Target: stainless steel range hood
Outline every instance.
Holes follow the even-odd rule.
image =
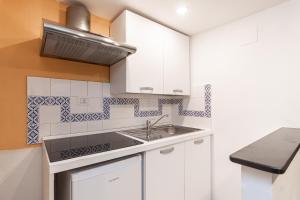
[[[43,25],[43,35],[41,52],[41,56],[70,60],[103,65],[112,65],[132,54],[136,52],[136,48],[126,44],[121,44],[112,40],[110,38],[88,32],[89,28],[90,15],[87,9],[81,4],[76,3],[70,6],[67,10],[67,25],[65,26],[50,22],[51,21],[44,20]]]

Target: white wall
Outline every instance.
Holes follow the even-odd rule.
[[[23,149],[17,150],[4,150],[0,151],[0,200],[41,200],[42,198],[42,151],[40,147],[36,147],[34,148]]]
[[[212,83],[212,126],[215,133],[214,144],[214,200],[239,200],[241,196],[240,186],[240,166],[229,162],[229,155],[240,148],[283,126],[300,127],[300,0],[292,0],[285,3],[232,23],[198,35],[193,36],[191,45],[192,86],[199,85],[206,83]]]

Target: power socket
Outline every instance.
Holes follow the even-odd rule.
[[[88,98],[79,98],[78,103],[80,106],[87,106],[88,104]]]

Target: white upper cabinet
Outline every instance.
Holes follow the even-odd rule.
[[[159,94],[182,95],[189,95],[190,85],[189,50],[189,37],[179,33],[129,11],[125,10],[122,14],[113,21],[110,29],[111,37],[120,42],[126,43],[137,47],[137,52],[116,64],[111,67],[110,75],[111,77],[111,93],[142,93]]]
[[[165,28],[164,51],[164,94],[177,95],[190,95],[190,76],[189,53],[189,37],[178,32]]]
[[[124,42],[134,46],[137,48],[137,52],[119,63],[111,66],[111,85],[112,93],[144,93],[163,94],[163,46],[162,29],[161,25],[128,11],[124,11],[111,25],[111,36],[118,41]]]

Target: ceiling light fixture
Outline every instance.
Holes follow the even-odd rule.
[[[181,6],[177,8],[176,12],[177,14],[182,16],[186,14],[188,10],[186,6]]]

